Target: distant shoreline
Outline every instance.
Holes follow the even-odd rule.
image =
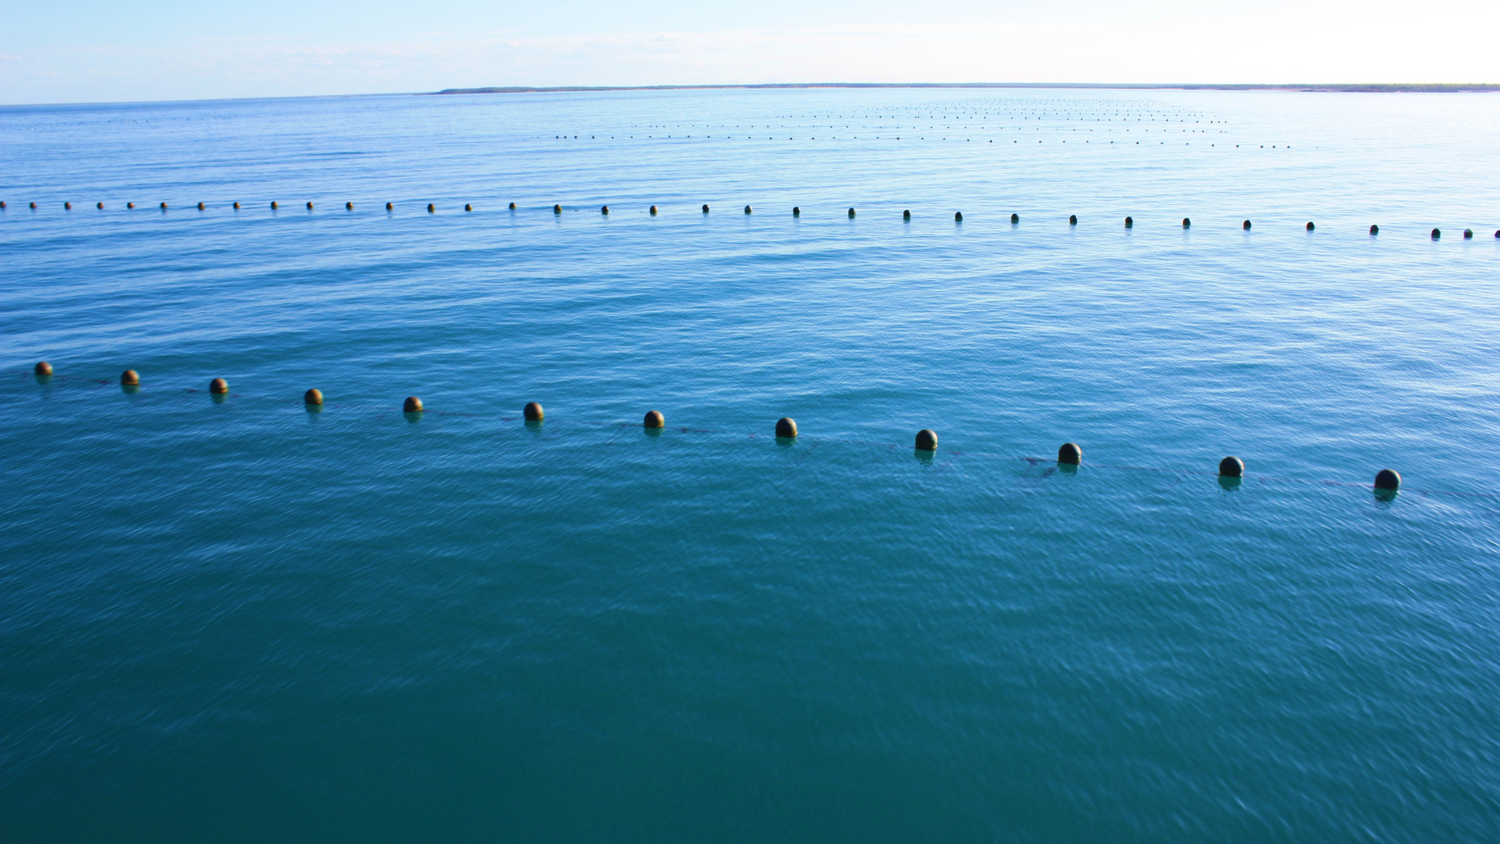
[[[757,89],[1094,89],[1161,90],[1264,91],[1381,93],[1500,92],[1500,83],[1292,84],[1165,84],[1143,83],[769,83],[765,84],[599,86],[565,86],[543,87],[507,86],[466,88],[451,88],[427,93],[433,95],[647,91]]]

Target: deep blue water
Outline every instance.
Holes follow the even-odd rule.
[[[1500,180],[1500,98],[1488,95],[873,90],[684,92],[328,99],[0,109],[0,502],[0,840],[41,841],[1483,841],[1500,838]],[[1401,493],[1377,498],[1370,482],[1386,466],[1403,474]],[[1248,465],[1243,483],[1219,482],[1218,459],[1233,453]],[[1084,448],[1076,471],[1054,462],[1064,441]],[[941,435],[935,455],[911,448],[922,427]],[[799,421],[795,442],[772,437],[779,416]],[[657,435],[640,425],[654,407],[669,427]],[[540,425],[521,420],[526,401],[546,406]]]

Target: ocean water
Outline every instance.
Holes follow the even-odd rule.
[[[0,109],[0,502],[0,840],[29,841],[587,841],[1408,842],[1500,839],[1500,180],[1500,96],[1008,90],[795,90],[345,98]],[[1371,481],[1386,466],[1404,476],[1399,494],[1376,497]],[[1226,454],[1246,461],[1240,484],[1215,477]],[[1084,449],[1076,471],[1055,462],[1065,441]],[[935,454],[912,448],[919,428],[939,432]],[[772,436],[782,415],[801,426],[794,442]],[[640,427],[648,409],[665,413],[665,431]],[[522,421],[527,401],[546,407],[543,423]]]

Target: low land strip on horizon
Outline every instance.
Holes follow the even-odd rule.
[[[464,94],[591,92],[740,89],[883,88],[1015,89],[1103,89],[1259,91],[1399,93],[1500,92],[1500,83],[1361,83],[1339,84],[1237,84],[1185,83],[1181,84],[1133,83],[832,83],[783,83],[692,85],[592,86],[562,86],[542,87],[508,86],[445,89],[430,93],[439,95]]]

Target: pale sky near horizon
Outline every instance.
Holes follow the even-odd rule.
[[[442,0],[426,3],[265,0],[261,2],[142,0],[129,4],[99,0],[0,0],[0,104],[132,101],[430,91],[449,87],[837,82],[1102,82],[1107,83],[1500,82],[1500,51],[1493,42],[1500,25],[1500,1],[1438,0],[1424,4],[1383,0],[1336,0],[1308,3],[1140,0],[1133,4],[1080,0],[1066,5],[962,0],[937,4],[867,0],[761,0],[752,4],[707,4],[668,0],[650,4],[572,0],[552,4]]]

